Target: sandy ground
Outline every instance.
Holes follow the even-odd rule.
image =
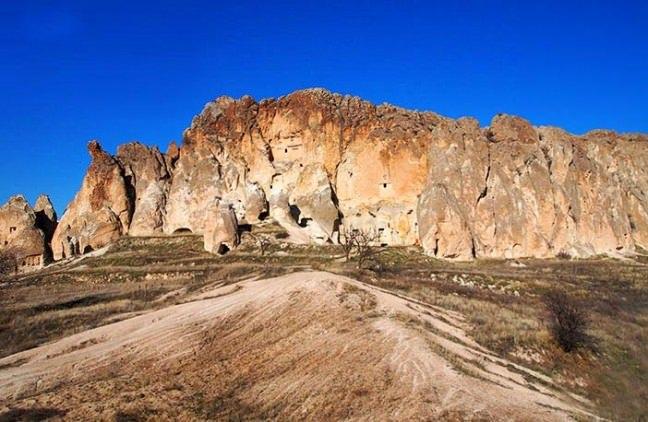
[[[0,414],[13,416],[36,412],[64,420],[111,420],[132,416],[153,420],[260,419],[304,419],[403,420],[407,419],[478,420],[567,420],[576,417],[590,418],[588,401],[560,390],[548,377],[507,361],[480,347],[466,335],[462,316],[337,275],[323,272],[302,272],[271,279],[249,280],[204,291],[190,301],[87,331],[0,360]]]

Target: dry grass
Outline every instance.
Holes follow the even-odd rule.
[[[105,255],[81,260],[73,265],[57,265],[39,272],[17,278],[0,288],[0,357],[85,329],[101,325],[122,314],[141,312],[184,301],[200,290],[215,283],[233,283],[250,276],[267,277],[306,268],[313,268],[345,274],[428,303],[463,313],[475,340],[505,357],[529,365],[553,378],[566,388],[586,395],[596,403],[602,415],[615,420],[638,420],[648,418],[648,333],[648,266],[642,262],[624,262],[608,259],[572,260],[520,260],[514,267],[509,261],[490,260],[467,263],[448,263],[425,257],[418,248],[382,248],[379,256],[381,272],[354,269],[353,263],[343,263],[343,251],[337,246],[298,246],[285,243],[280,238],[262,257],[253,242],[244,242],[241,248],[223,257],[215,257],[204,252],[198,236],[122,238]],[[558,289],[564,290],[582,301],[592,314],[590,336],[596,339],[596,348],[566,354],[553,342],[544,322],[543,294]],[[225,390],[217,396],[195,397],[194,404],[202,416],[229,416],[218,409],[231,408],[235,418],[241,412],[256,412],[237,405]],[[271,224],[260,230],[265,234],[281,238],[281,230]],[[372,306],[356,291],[343,291],[344,295],[358,295],[360,306]],[[135,410],[122,409],[124,416]],[[158,299],[177,291],[164,300]]]

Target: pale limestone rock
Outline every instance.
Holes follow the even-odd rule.
[[[118,149],[116,158],[123,170],[124,178],[132,200],[134,209],[129,229],[129,235],[138,236],[160,234],[163,229],[163,220],[166,204],[166,197],[170,176],[167,160],[157,147],[150,148],[137,142],[121,145]]]
[[[238,247],[239,242],[238,225],[235,212],[229,205],[222,204],[207,212],[207,222],[204,235],[204,247],[206,251],[213,253],[223,254]]]
[[[311,164],[302,171],[296,184],[289,197],[289,202],[297,214],[295,218],[300,226],[304,227],[314,241],[320,243],[324,243],[332,239],[337,228],[339,213],[332,199],[333,194],[327,174],[321,165]]]
[[[479,237],[474,234],[477,230],[487,235],[494,232],[494,222],[492,212],[477,218],[477,208],[488,192],[486,186],[490,173],[489,166],[489,144],[475,119],[460,119],[460,120],[443,122],[433,130],[433,140],[430,144],[428,152],[429,161],[427,182],[417,204],[417,214],[418,234],[422,245],[426,252],[434,256],[451,259],[469,259],[475,257],[482,248]]]

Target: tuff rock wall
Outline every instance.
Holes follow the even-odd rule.
[[[50,242],[57,223],[56,214],[49,198],[45,195],[39,196],[33,209],[22,195],[17,195],[10,198],[6,204],[0,208],[0,251],[9,251],[15,259],[15,270],[24,271],[40,268],[51,259]]]
[[[488,257],[550,257],[562,252],[577,256],[629,252],[648,245],[648,138],[644,135],[621,135],[607,131],[596,131],[577,137],[555,127],[534,127],[521,118],[498,114],[487,128],[480,128],[476,120],[468,118],[453,120],[433,113],[409,111],[389,105],[377,106],[355,97],[336,95],[320,89],[311,89],[256,103],[250,96],[235,100],[224,96],[207,104],[184,134],[182,146],[171,145],[166,154],[137,143],[122,145],[113,158],[94,141],[89,145],[92,161],[78,194],[68,208],[53,236],[52,247],[56,259],[101,247],[123,235],[145,235],[186,231],[208,235],[215,251],[234,224],[255,224],[269,215],[286,228],[293,242],[336,242],[340,231],[354,228],[375,230],[380,236],[378,243],[389,245],[421,245],[428,254],[442,258],[465,259]],[[238,241],[229,239],[228,248]]]

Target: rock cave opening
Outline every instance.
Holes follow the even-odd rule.
[[[299,222],[300,214],[301,216],[301,211],[298,206],[294,205],[290,204],[292,205],[289,205],[289,209],[291,217],[293,218],[295,222]]]
[[[221,244],[218,249],[217,252],[219,255],[224,255],[230,251],[230,249],[227,245],[223,244]]]
[[[184,228],[179,228],[174,231],[173,233],[174,235],[179,234],[190,234],[194,233],[188,228],[186,228],[182,227]]]
[[[240,234],[253,231],[252,230],[252,225],[250,224],[239,224],[238,226],[238,230],[239,234]]]

